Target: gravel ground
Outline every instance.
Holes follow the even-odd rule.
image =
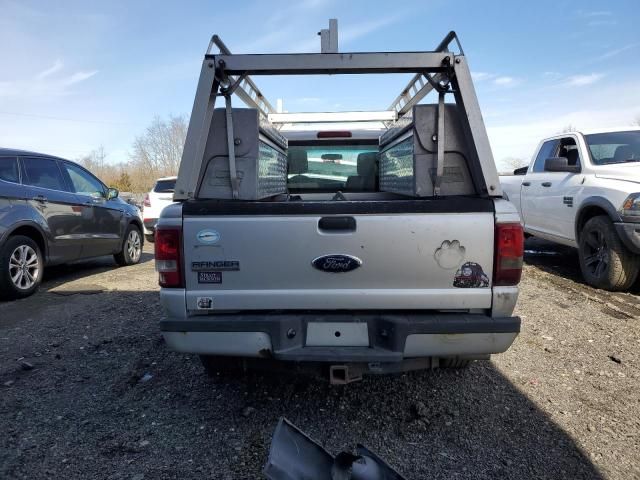
[[[612,294],[594,290],[581,283],[574,252],[529,240],[526,266],[517,313],[523,317],[523,331],[509,352],[461,371],[438,370],[391,376],[373,377],[340,388],[314,378],[251,373],[244,377],[206,378],[196,357],[168,351],[155,323],[161,316],[151,253],[144,254],[142,265],[117,269],[109,258],[49,270],[41,292],[28,299],[0,304],[0,478],[99,478],[120,479],[259,478],[278,418],[284,415],[334,453],[364,444],[409,478],[439,479],[546,478],[640,478],[640,327],[640,300],[637,294]]]

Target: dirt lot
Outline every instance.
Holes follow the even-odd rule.
[[[334,452],[354,447],[358,441],[375,451],[407,477],[428,479],[471,478],[640,478],[640,300],[637,293],[607,294],[581,284],[574,251],[528,241],[527,263],[517,313],[523,317],[523,330],[512,349],[488,362],[477,362],[465,371],[440,370],[372,378],[343,387],[331,386],[314,378],[251,374],[244,378],[206,378],[196,357],[168,352],[156,325],[161,315],[151,253],[145,254],[141,265],[117,269],[109,258],[49,270],[41,292],[29,299],[0,304],[0,478],[101,478],[118,479],[259,478],[268,450],[270,438],[279,416],[285,416]]]

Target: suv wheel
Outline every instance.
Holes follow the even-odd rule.
[[[114,257],[117,263],[122,266],[137,264],[140,260],[142,253],[143,242],[141,233],[138,227],[130,223],[125,234],[122,251],[114,255]]]
[[[42,279],[44,263],[42,254],[36,242],[27,236],[17,235],[9,238],[0,251],[0,296],[10,299],[24,298],[34,293],[38,288]]]
[[[625,290],[631,287],[637,277],[640,264],[640,257],[631,253],[624,245],[618,236],[611,221],[607,216],[602,215],[594,217],[587,221],[582,230],[579,241],[579,260],[582,273],[586,282],[595,287],[613,291]]]

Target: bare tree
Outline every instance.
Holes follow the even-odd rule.
[[[133,151],[130,155],[130,163],[132,186],[144,190],[148,189],[156,177],[176,175],[179,167],[187,131],[187,119],[183,116],[170,116],[167,121],[155,116],[152,123],[146,130],[144,134],[136,138],[133,145]]]
[[[640,126],[640,114],[635,117],[636,118],[632,121],[632,125],[635,126]]]
[[[571,124],[568,124],[564,126],[559,133],[564,133],[573,132],[577,130],[577,129],[575,126]]]
[[[103,146],[102,146],[92,151],[88,154],[81,157],[77,160],[83,166],[97,175],[99,170],[104,169],[105,164],[106,154]]]
[[[95,175],[108,185],[112,186],[124,167],[124,164],[111,164],[106,161],[107,154],[106,153],[103,146],[100,147],[83,156],[76,159],[77,162]]]
[[[102,146],[77,159],[77,162],[86,168],[108,185],[123,191],[138,193],[148,191],[158,177],[176,175],[180,164],[188,123],[184,116],[170,116],[167,121],[156,116],[144,133],[136,138],[132,146],[132,151],[127,162],[111,163],[107,161],[107,154]]]

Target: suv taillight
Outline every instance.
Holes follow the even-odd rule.
[[[518,223],[498,223],[495,228],[495,260],[493,282],[495,286],[513,286],[518,284],[520,280],[522,271],[524,244],[524,238],[522,226]]]
[[[182,274],[182,231],[180,227],[168,227],[158,226],[155,231],[155,240],[154,244],[156,269],[159,274],[159,285],[162,287],[179,288],[184,286]]]
[[[148,193],[146,193],[144,199],[143,203],[144,207],[151,207],[151,205],[150,198]]]

